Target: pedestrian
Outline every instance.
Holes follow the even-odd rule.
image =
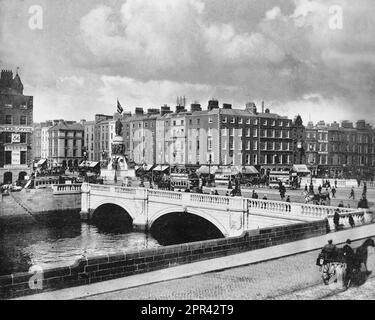
[[[337,179],[334,180],[334,185],[337,190]]]
[[[338,206],[339,207],[344,207],[344,205],[342,201],[341,200]]]
[[[349,197],[349,199],[353,198],[354,201],[355,197],[354,189],[352,186],[351,191]]]
[[[267,197],[266,193],[262,199],[264,200],[268,200]]]
[[[335,261],[337,257],[337,247],[334,245],[332,239],[328,240],[328,244],[325,245],[322,249],[321,254],[322,254],[325,261],[325,263],[327,263]]]
[[[348,216],[348,220],[351,227],[354,228],[355,224],[352,214],[349,213]]]
[[[286,206],[287,211],[289,211],[290,213],[291,209],[291,205],[289,204]],[[287,204],[288,203],[290,203],[290,196],[288,195],[286,199]]]
[[[252,193],[252,199],[255,199],[255,190],[253,190]]]
[[[307,192],[308,191],[308,187],[306,183],[305,186],[304,190]]]
[[[332,193],[332,198],[337,198],[335,197],[336,191],[335,187],[334,186],[331,191]]]
[[[320,184],[318,188],[318,193],[320,194],[322,190],[322,186]]]
[[[363,196],[366,196],[367,192],[367,185],[365,181],[363,184],[364,185],[363,188]]]
[[[254,199],[258,199],[259,197],[257,193],[255,191],[254,198]]]
[[[339,209],[336,209],[334,215],[333,220],[335,227],[335,231],[338,231],[339,229],[339,224],[340,218]]]
[[[346,264],[346,273],[344,281],[344,284],[347,288],[350,284],[350,283],[352,276],[352,270],[353,272],[355,254],[353,249],[351,247],[351,240],[347,238],[345,246],[343,248],[343,254]]]

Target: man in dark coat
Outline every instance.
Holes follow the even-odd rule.
[[[337,256],[337,249],[332,240],[328,240],[328,244],[327,244],[322,248],[322,252],[321,252],[324,258],[325,262],[332,262],[336,260]]]
[[[339,224],[340,216],[339,211],[337,208],[334,214],[333,221],[335,226],[335,230],[338,231],[339,229]]]
[[[352,275],[354,264],[355,255],[354,250],[351,248],[350,243],[351,245],[351,240],[347,238],[345,246],[343,248],[343,254],[345,261],[347,265],[346,274],[346,276],[344,280],[344,284],[347,286],[349,285],[352,277]]]

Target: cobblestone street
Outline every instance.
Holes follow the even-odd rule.
[[[319,250],[309,252],[256,264],[180,279],[159,283],[87,297],[87,299],[118,299],[123,300],[132,299],[136,300],[149,299],[156,300],[161,299],[170,300],[191,300],[200,299],[204,300],[215,299],[219,300],[232,299],[250,300],[265,299],[282,299],[286,300],[303,299],[321,299],[341,291],[329,286],[324,286],[321,280],[319,269],[315,264]],[[356,291],[361,290],[362,286],[358,288],[352,288],[338,296],[337,298],[348,299],[354,298]],[[375,255],[372,250],[368,260],[368,270],[375,270]],[[366,296],[371,296],[371,286],[365,285],[366,292]],[[359,246],[363,241],[353,242],[353,247]]]

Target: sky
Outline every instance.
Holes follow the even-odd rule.
[[[167,104],[174,109],[177,96],[185,96],[188,104],[198,101],[206,108],[208,99],[215,98],[221,103],[231,103],[234,108],[243,108],[246,102],[254,101],[260,109],[261,101],[273,112],[292,117],[300,114],[305,122],[323,120],[327,122],[364,119],[375,125],[375,1],[367,0],[178,0],[0,0],[0,69],[19,69],[25,94],[34,96],[34,120],[40,122],[48,119],[93,120],[95,113],[114,114],[117,97],[126,111],[134,111],[135,107],[152,108]],[[35,11],[36,4],[42,11]]]

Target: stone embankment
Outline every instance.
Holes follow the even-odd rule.
[[[0,225],[28,224],[32,224],[37,221],[41,221],[57,215],[63,212],[65,217],[72,215],[78,215],[81,207],[81,198],[80,194],[54,195],[51,188],[47,188],[45,189],[39,189],[23,190],[19,192],[13,192],[9,195],[3,197],[0,203]]]

